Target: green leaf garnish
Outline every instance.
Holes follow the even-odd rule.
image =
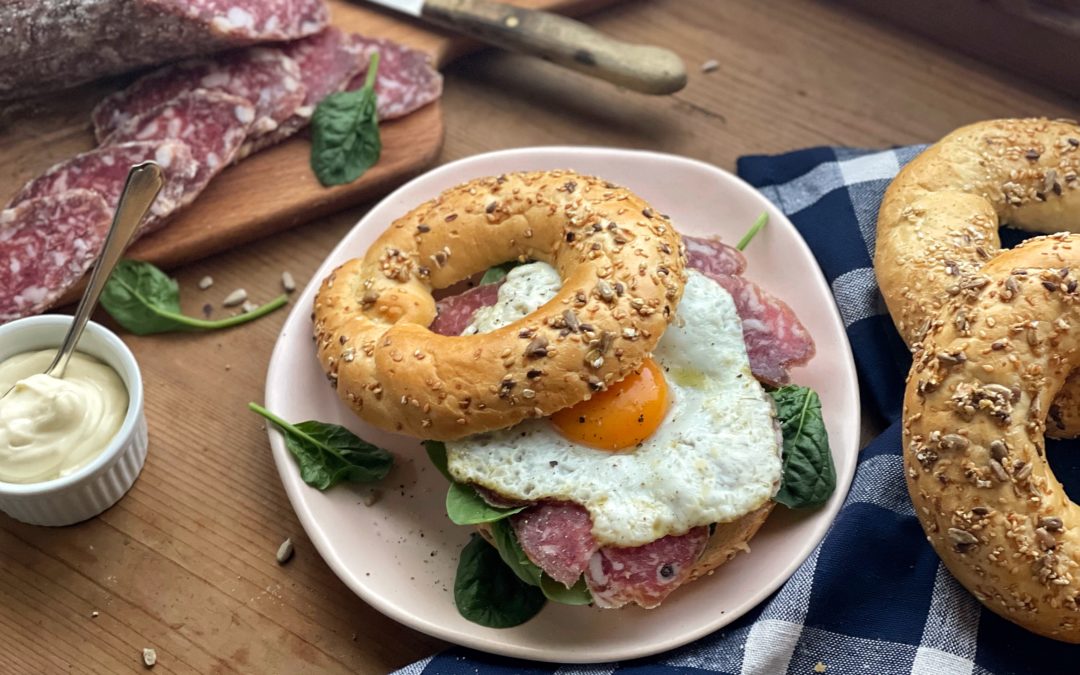
[[[343,426],[315,421],[308,421],[295,424],[289,423],[258,404],[251,402],[248,407],[277,426],[283,434],[287,446],[299,465],[301,476],[305,483],[320,490],[325,490],[344,480],[363,483],[377,481],[385,477],[392,467],[393,458],[388,452],[361,439]]]
[[[377,99],[374,87],[379,64],[379,53],[375,52],[371,57],[364,86],[360,90],[332,93],[318,103],[311,122],[312,133],[311,166],[317,178],[324,187],[349,183],[357,179],[379,160],[382,147],[378,124]]]
[[[527,583],[520,578],[516,571],[507,566],[497,550],[478,535],[474,534],[461,553],[455,577],[454,597],[459,613],[468,620],[481,625],[494,628],[505,628],[520,625],[535,616],[545,605],[546,599],[541,589]]]
[[[447,514],[451,521],[458,525],[472,525],[484,523],[493,523],[524,510],[525,506],[511,507],[498,507],[488,504],[472,486],[459,483],[452,482],[448,490],[446,502]]]
[[[145,335],[165,332],[211,330],[227,328],[255,320],[287,304],[288,296],[282,295],[250,312],[218,320],[204,320],[185,315],[181,312],[178,283],[149,262],[126,259],[120,261],[103,289],[100,302],[107,312],[125,329],[138,335]]]
[[[446,510],[451,521],[459,525],[472,525],[497,521],[521,511],[526,507],[495,507],[487,503],[472,486],[456,482],[448,470],[448,462],[445,444],[439,441],[423,440],[423,445],[432,463],[450,482],[446,500]]]
[[[820,399],[812,389],[795,385],[788,385],[769,392],[774,400],[783,438],[783,473],[781,486],[774,500],[791,508],[805,508],[819,506],[825,502],[835,490],[836,480],[835,468],[830,450],[827,432],[822,415]]]

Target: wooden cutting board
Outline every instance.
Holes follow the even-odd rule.
[[[220,173],[192,205],[172,219],[168,226],[133,245],[128,255],[168,268],[230,248],[385,194],[434,162],[442,143],[444,129],[438,101],[406,117],[381,124],[383,150],[379,162],[360,179],[349,185],[323,188],[308,167],[310,144],[305,134],[257,154]],[[0,205],[5,204],[23,184],[47,168],[95,145],[89,120],[91,109],[103,96],[131,81],[130,75],[26,101],[0,104]],[[392,39],[430,53],[440,70],[454,59],[481,46],[467,39],[358,1],[328,0],[332,23],[344,30]],[[511,4],[577,15],[618,0],[514,0]]]

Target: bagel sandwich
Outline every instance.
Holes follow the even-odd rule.
[[[788,306],[741,276],[746,262],[737,250],[709,240],[682,238],[668,217],[625,188],[594,177],[564,171],[512,174],[476,180],[454,188],[396,220],[364,255],[332,272],[315,298],[315,337],[319,358],[339,395],[368,423],[422,439],[433,462],[448,478],[447,514],[454,523],[477,527],[480,533],[461,553],[454,598],[466,619],[501,628],[530,619],[546,600],[611,608],[632,604],[654,608],[679,586],[710,573],[747,546],[777,502],[798,507],[821,505],[829,496],[836,479],[815,393],[787,383],[789,369],[813,357],[813,342]],[[432,292],[483,272],[493,280],[507,260],[518,263],[501,280],[437,301]],[[785,471],[793,454],[809,448],[812,456],[799,457],[815,474],[813,482]]]

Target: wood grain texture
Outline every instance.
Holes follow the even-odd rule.
[[[274,467],[262,421],[244,409],[248,400],[261,400],[265,370],[284,312],[226,333],[138,338],[124,334],[144,369],[152,444],[146,468],[130,494],[106,515],[61,531],[30,527],[0,518],[0,672],[141,672],[140,649],[153,645],[160,655],[154,673],[383,673],[435,652],[442,644],[384,618],[350,593],[317,556],[291,510]],[[692,156],[732,170],[737,156],[823,144],[874,146],[933,141],[957,126],[988,117],[1042,114],[1061,117],[1075,110],[1076,102],[829,3],[810,0],[657,0],[619,5],[598,13],[590,23],[622,39],[676,48],[690,67],[689,87],[672,98],[633,95],[531,59],[488,51],[449,66],[443,109],[447,138],[437,161],[446,162],[483,151],[540,144],[596,144],[646,148]],[[288,268],[302,284],[365,209],[359,206],[178,269],[186,310],[197,313],[206,301],[217,307],[228,292],[241,285],[259,302],[280,293],[279,273]],[[296,541],[296,558],[283,568],[274,562],[276,548],[287,535]],[[209,291],[198,291],[195,282],[208,273],[217,281]],[[713,58],[720,64],[715,72],[701,73],[698,65]]]

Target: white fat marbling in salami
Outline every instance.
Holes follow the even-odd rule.
[[[96,136],[101,141],[134,118],[184,93],[199,89],[217,90],[246,99],[254,105],[255,117],[248,135],[251,140],[272,132],[304,103],[305,91],[297,64],[280,49],[258,47],[235,52],[212,59],[199,59],[161,68],[144,76],[128,87],[105,98],[93,111],[92,118]]]
[[[188,146],[197,166],[196,174],[179,197],[179,205],[187,205],[197,197],[213,177],[233,161],[254,120],[254,107],[246,99],[214,90],[197,89],[179,95],[136,117],[110,135],[103,145],[114,145],[127,142],[166,141],[171,139],[180,141]]]
[[[441,74],[433,67],[430,57],[425,53],[385,39],[351,35],[351,39],[355,50],[364,65],[363,72],[358,73],[345,89],[352,90],[362,88],[366,74],[366,65],[375,51],[379,52],[380,57],[375,88],[377,96],[377,112],[380,120],[389,120],[404,116],[438,99],[441,95],[443,80]]]
[[[667,536],[643,546],[630,548],[612,547],[602,548],[591,557],[585,575],[586,582],[596,606],[607,608],[617,608],[633,602],[645,608],[656,607],[673,591],[688,579],[695,563],[705,550],[709,537],[709,527],[695,527],[688,534]]]
[[[74,189],[25,201],[14,207],[0,211],[0,273],[0,323],[39,313],[47,308],[83,277],[100,251],[111,222],[112,212],[100,195],[86,189]]]
[[[574,585],[586,570],[591,559],[598,549],[598,545],[592,534],[592,522],[588,512],[583,506],[568,502],[544,502],[511,517],[511,525],[523,550],[530,559],[553,579],[569,587]]]
[[[73,189],[88,189],[100,195],[111,210],[115,209],[131,166],[152,159],[163,168],[166,181],[139,232],[143,234],[156,228],[170,215],[192,198],[189,194],[196,186],[196,175],[199,167],[189,147],[181,141],[141,141],[102,147],[83,153],[52,167],[42,175],[28,183],[9,204],[14,207],[25,201],[45,196],[57,196]]]
[[[736,248],[723,243],[718,239],[684,236],[683,240],[689,266],[707,275],[721,274],[728,275],[741,275],[746,269],[746,260],[742,252]]]
[[[241,158],[285,140],[308,125],[316,105],[329,94],[343,90],[352,77],[364,70],[365,64],[359,59],[351,41],[338,29],[330,27],[320,33],[282,45],[281,48],[287,56],[295,61],[299,69],[300,78],[305,88],[305,97],[302,105],[273,131],[245,143],[240,152]]]
[[[255,44],[260,42],[292,40],[319,32],[328,22],[328,12],[323,0],[9,0],[0,3],[0,100],[69,87],[96,78],[148,66]]]
[[[498,299],[498,291],[502,284],[501,282],[482,285],[470,289],[459,294],[440,299],[436,304],[437,312],[436,318],[429,329],[438,334],[451,336],[458,335],[470,324],[477,309],[495,304]]]

